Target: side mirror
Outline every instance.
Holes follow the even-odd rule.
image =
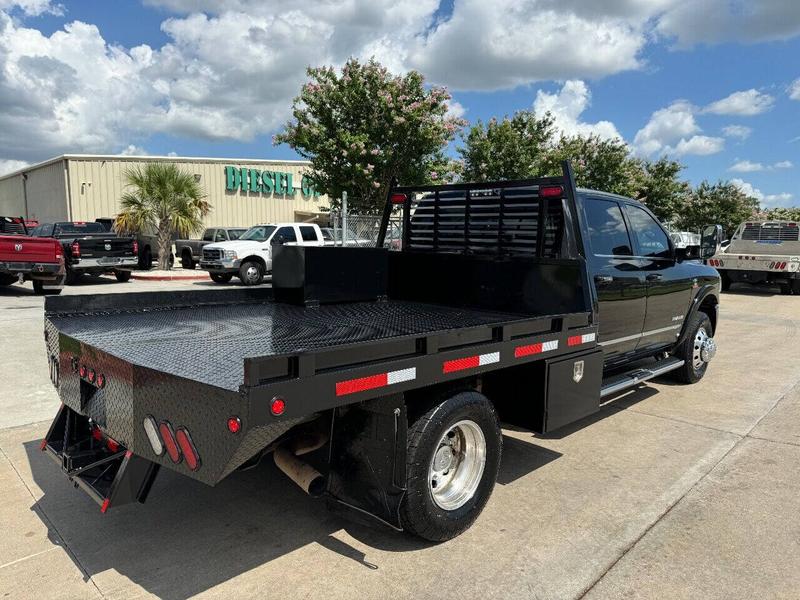
[[[283,245],[286,241],[284,236],[280,235],[277,235],[273,237],[271,241],[271,245],[276,246]]]
[[[721,225],[710,225],[705,228],[701,236],[700,253],[703,260],[711,257],[718,253],[720,248],[723,233]]]

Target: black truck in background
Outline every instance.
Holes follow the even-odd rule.
[[[194,269],[199,264],[203,257],[203,247],[209,244],[236,240],[249,229],[246,227],[209,227],[204,230],[202,236],[198,239],[179,239],[175,241],[176,254],[181,258],[181,266],[185,269]]]
[[[602,400],[667,372],[686,384],[701,380],[714,356],[720,282],[717,271],[695,259],[711,257],[719,244],[719,227],[708,228],[700,248],[675,249],[665,229],[646,207],[632,200],[601,192],[577,189],[567,162],[562,177],[436,186],[395,187],[389,192],[375,248],[280,246],[273,259],[273,289],[82,296],[46,299],[45,337],[53,382],[63,403],[41,446],[72,481],[96,501],[103,512],[130,502],[144,502],[161,467],[212,485],[271,454],[280,469],[310,495],[326,497],[329,508],[439,542],[460,534],[476,520],[493,491],[502,449],[501,422],[547,434],[598,411]],[[382,248],[392,211],[402,213],[403,237],[399,252]]]
[[[138,265],[138,243],[134,238],[121,236],[104,228],[101,223],[76,221],[71,222],[41,223],[30,232],[32,236],[53,238],[59,241],[63,248],[66,267],[66,284],[71,285],[77,283],[82,275],[87,274],[99,275],[104,274],[114,274],[118,281],[127,282],[131,276],[131,270]]]

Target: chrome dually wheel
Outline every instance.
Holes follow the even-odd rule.
[[[431,494],[436,505],[445,510],[457,510],[473,497],[481,481],[486,462],[486,442],[482,429],[472,420],[463,420],[456,423],[442,436],[432,457],[429,469],[429,481]]]

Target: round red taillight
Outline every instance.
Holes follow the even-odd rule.
[[[106,381],[105,376],[102,374],[97,374],[96,379],[96,385],[100,388],[101,388],[105,387]]]
[[[87,374],[88,370],[86,366],[85,365],[81,365],[79,369],[79,375],[81,378],[85,378]]]
[[[241,420],[237,417],[230,417],[227,421],[227,427],[231,433],[238,433],[241,429]]]
[[[270,406],[271,413],[276,416],[280,416],[284,413],[286,405],[284,400],[280,397],[276,397],[272,399]]]
[[[90,383],[94,383],[96,378],[96,373],[94,369],[89,369],[87,378]]]

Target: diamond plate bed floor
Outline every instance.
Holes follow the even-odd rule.
[[[518,321],[525,318],[514,314],[448,307],[414,302],[392,301],[326,305],[314,309],[271,302],[230,304],[168,309],[114,312],[102,314],[51,316],[50,320],[61,333],[131,363],[235,391],[243,382],[244,358],[303,352],[366,341],[374,341],[408,335],[419,335],[461,328]]]

